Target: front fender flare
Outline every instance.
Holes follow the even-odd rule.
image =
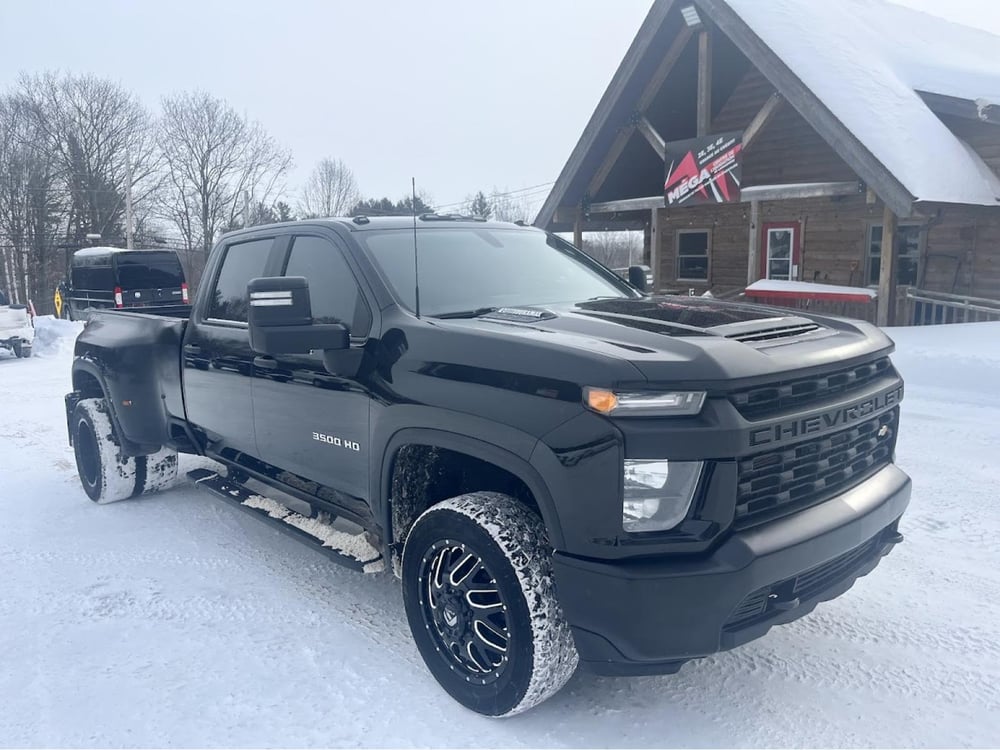
[[[500,445],[493,444],[465,434],[432,428],[403,428],[393,434],[386,445],[381,461],[380,496],[383,501],[381,511],[386,542],[390,545],[392,540],[391,509],[391,485],[395,457],[402,447],[409,444],[427,445],[465,454],[495,465],[519,478],[529,489],[537,502],[553,548],[558,550],[564,548],[564,538],[555,505],[547,486],[540,473],[524,458]]]

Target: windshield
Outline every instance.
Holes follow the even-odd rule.
[[[540,231],[470,227],[462,228],[420,229],[418,235],[420,298],[420,314],[431,316],[501,307],[517,307],[579,302],[597,298],[622,298],[639,296],[614,275],[566,242]],[[359,238],[366,246],[384,276],[403,305],[412,311],[415,307],[414,240],[413,230],[364,231]]]
[[[177,256],[172,253],[144,253],[120,253],[116,255],[118,286],[127,289],[179,288],[185,279]]]

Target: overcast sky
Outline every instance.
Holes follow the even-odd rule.
[[[0,88],[12,84],[19,71],[61,70],[93,73],[119,80],[155,110],[162,95],[199,87],[223,98],[263,125],[293,153],[296,165],[287,183],[290,192],[297,188],[317,160],[327,155],[341,158],[352,168],[365,195],[400,197],[408,192],[411,174],[438,205],[461,201],[478,188],[510,190],[543,185],[527,194],[537,206],[564,163],[649,8],[651,0],[429,0],[420,3],[401,0],[259,0],[140,2],[129,0],[0,0]],[[1000,0],[898,0],[904,4],[1000,34]]]

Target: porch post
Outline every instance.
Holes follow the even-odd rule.
[[[877,322],[879,326],[895,325],[897,295],[896,268],[897,254],[895,241],[897,225],[897,217],[887,204],[884,209],[882,228],[880,271],[878,293]]]
[[[759,278],[760,236],[759,224],[760,212],[760,202],[753,199],[750,203],[749,235],[748,252],[748,261],[747,284],[749,285],[755,282]]]
[[[583,249],[583,220],[582,211],[578,209],[574,223],[573,232],[573,243],[575,247],[581,250]]]
[[[652,270],[653,282],[653,289],[650,291],[656,291],[660,288],[661,272],[661,218],[667,209],[658,207],[651,210],[650,258],[649,263]]]

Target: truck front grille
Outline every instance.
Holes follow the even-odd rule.
[[[783,448],[738,459],[738,490],[734,524],[736,529],[743,529],[790,514],[819,503],[856,485],[889,463],[893,452],[899,407],[843,430]]]
[[[896,372],[887,356],[877,360],[808,377],[797,378],[733,392],[729,396],[730,401],[745,418],[755,420],[794,408],[802,409],[833,396],[861,389],[879,377],[892,375]]]

